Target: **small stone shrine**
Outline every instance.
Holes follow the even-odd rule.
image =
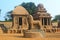
[[[37,8],[34,14],[32,15],[29,14],[27,10],[23,7],[22,6],[18,6],[13,10],[12,15],[13,21],[12,22],[12,26],[9,30],[10,33],[22,33],[26,36],[25,37],[35,36],[35,37],[39,35],[40,31],[41,30],[46,32],[48,30],[51,32],[52,27],[51,22],[51,16],[48,12],[47,14],[47,10],[44,8],[43,4],[39,4],[37,7]],[[38,33],[38,31],[39,31],[39,32]]]

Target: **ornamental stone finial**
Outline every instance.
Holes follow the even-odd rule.
[[[47,12],[46,9],[45,9],[43,4],[38,4],[37,9],[37,11],[43,12]]]

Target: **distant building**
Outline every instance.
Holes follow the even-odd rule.
[[[53,27],[60,28],[60,20],[59,20],[55,22],[52,22],[52,27],[55,28]]]
[[[60,28],[60,19],[58,22],[58,28]]]
[[[53,28],[57,28],[58,26],[58,22],[52,22],[52,26]]]

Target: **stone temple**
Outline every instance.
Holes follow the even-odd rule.
[[[37,7],[37,8],[34,14],[32,15],[29,14],[27,10],[23,7],[22,6],[18,6],[13,10],[12,15],[13,20],[12,23],[13,24],[11,28],[9,29],[8,30],[9,33],[21,33],[21,34],[25,32],[31,32],[34,31],[32,32],[39,30],[41,30],[45,32],[48,31],[52,32],[51,28],[52,30],[51,20],[51,16],[48,12],[47,14],[47,10],[44,8],[43,4],[39,4]],[[26,34],[27,34],[28,33],[26,33]],[[29,33],[29,35],[30,35],[30,34]],[[36,34],[35,33],[35,35],[36,35]]]
[[[27,38],[28,36],[26,35],[29,35],[30,37],[31,32],[34,37],[35,35],[39,36],[39,32],[38,31],[51,32],[52,32],[52,27],[51,20],[51,16],[44,7],[43,4],[39,4],[37,7],[37,8],[33,15],[30,15],[28,11],[23,7],[22,6],[18,6],[13,10],[12,14],[11,14],[13,19],[12,23],[12,27],[8,29],[8,33],[17,33],[24,34]],[[34,32],[34,33],[33,34],[33,32]]]

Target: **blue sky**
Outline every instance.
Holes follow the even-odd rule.
[[[4,16],[6,15],[6,11],[7,12],[14,9],[14,7],[24,2],[34,2],[37,6],[37,4],[42,3],[47,10],[49,14],[50,13],[53,18],[54,16],[60,14],[60,0],[0,0],[0,8],[2,11],[1,10],[0,20],[4,20]]]

